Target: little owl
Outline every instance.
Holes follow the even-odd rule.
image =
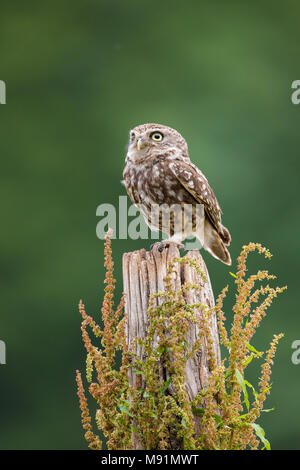
[[[173,242],[182,247],[181,242],[190,235],[196,236],[201,242],[204,249],[208,251],[211,255],[228,265],[231,265],[231,258],[226,246],[230,245],[231,237],[229,231],[221,224],[221,216],[222,212],[214,193],[204,175],[190,160],[186,141],[177,131],[167,126],[156,124],[144,124],[136,127],[131,131],[123,176],[126,189],[131,200],[140,210],[151,229],[160,230],[168,235],[168,239],[163,241],[163,246]],[[202,228],[196,223],[196,207],[202,207]],[[169,221],[167,224],[161,207],[169,209]],[[190,211],[185,211],[186,206]]]

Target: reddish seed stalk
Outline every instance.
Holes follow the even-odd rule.
[[[141,343],[145,353],[145,361],[141,362],[127,346],[125,330],[126,316],[123,295],[118,306],[114,307],[115,280],[111,246],[111,231],[105,238],[105,290],[101,313],[103,329],[87,314],[81,300],[78,307],[82,317],[82,337],[87,353],[87,378],[90,383],[89,392],[97,403],[96,423],[106,438],[108,449],[132,449],[132,426],[142,439],[145,449],[168,449],[170,445],[170,428],[183,440],[184,449],[255,449],[260,446],[253,429],[249,424],[257,421],[269,392],[271,369],[278,342],[283,335],[275,335],[262,365],[256,400],[250,404],[249,411],[245,410],[242,388],[237,379],[236,370],[244,377],[246,366],[246,358],[259,358],[259,354],[249,351],[248,345],[275,297],[286,288],[259,287],[253,292],[255,283],[276,278],[264,270],[246,278],[246,264],[249,253],[256,251],[270,259],[271,253],[259,244],[251,243],[244,247],[239,257],[235,281],[237,289],[236,301],[233,308],[234,316],[230,334],[226,331],[223,306],[228,290],[228,286],[220,293],[213,310],[206,309],[201,321],[193,314],[199,305],[186,305],[184,293],[190,289],[200,290],[200,285],[185,285],[178,293],[174,289],[172,279],[175,263],[186,263],[193,267],[205,281],[205,276],[196,262],[188,258],[175,258],[169,265],[165,281],[165,291],[157,294],[151,298],[148,313],[149,324],[148,335]],[[202,334],[205,338],[209,354],[211,374],[208,385],[190,403],[184,384],[185,365],[188,358],[200,352]],[[93,449],[101,449],[102,442],[94,432],[80,372],[76,371],[77,392],[81,411],[82,424],[89,447]],[[176,391],[176,395],[162,394],[157,365],[157,352],[152,348],[154,334],[159,338],[159,348],[172,378],[172,385]],[[210,332],[210,319],[212,311],[216,312],[221,343],[228,349],[229,354],[218,367],[215,359]],[[190,322],[197,322],[200,340],[195,342],[192,352],[185,345],[185,338]],[[139,371],[146,385],[144,390],[130,388],[128,380],[128,368]],[[201,434],[196,436],[194,426],[194,410],[202,410]],[[99,345],[93,345],[88,328],[92,331]],[[253,307],[263,294],[265,298],[254,310]],[[115,362],[119,350],[122,355],[121,360]],[[155,298],[160,298],[160,307],[156,307]]]

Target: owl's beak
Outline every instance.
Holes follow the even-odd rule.
[[[145,146],[142,138],[139,138],[137,141],[137,149],[140,150],[144,148],[144,146]]]

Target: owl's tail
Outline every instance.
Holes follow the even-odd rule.
[[[231,236],[227,228],[222,225],[221,226],[221,231],[220,235],[223,241],[227,246],[230,245],[231,240]]]
[[[218,233],[212,225],[208,222],[209,221],[205,222],[204,239],[204,243],[203,248],[207,251],[214,257],[219,260],[228,265],[232,264],[230,255],[226,245],[229,245],[231,238],[228,230],[224,226],[222,235]]]

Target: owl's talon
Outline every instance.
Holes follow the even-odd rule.
[[[175,246],[180,250],[184,249],[185,248],[183,244],[171,241],[163,241],[159,244],[158,249],[158,250],[161,254],[165,248],[169,248],[171,244],[177,245]]]
[[[161,254],[163,251],[163,250],[169,246],[169,243],[168,243],[161,241],[162,242],[157,242],[150,245],[150,250],[154,250],[153,249],[156,245],[158,250]]]
[[[153,249],[157,243],[158,242],[151,244],[150,247],[150,251],[153,250]]]
[[[165,243],[161,242],[158,247],[158,251],[161,253],[163,252],[164,248],[168,247],[167,246]]]

